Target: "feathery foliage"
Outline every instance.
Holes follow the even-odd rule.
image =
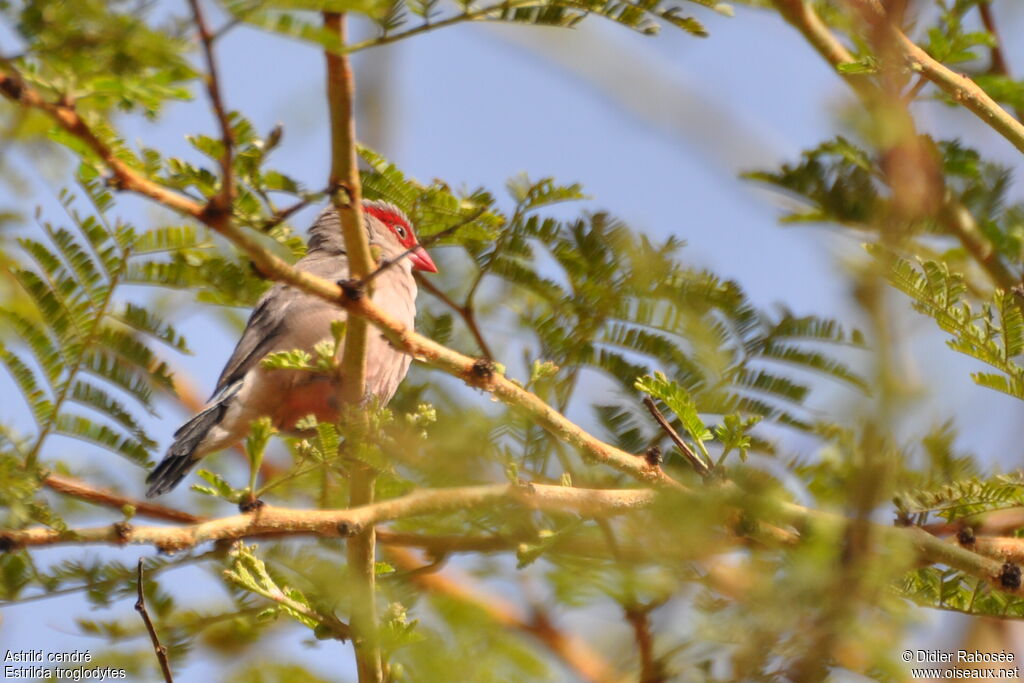
[[[237,111],[239,50],[256,31],[281,51],[353,53],[471,22],[517,24],[560,50],[561,32],[594,18],[604,28],[680,40],[706,35],[732,7],[716,0],[237,0],[191,3],[0,0],[0,22],[11,35],[0,58],[0,181],[9,205],[0,210],[0,381],[5,394],[0,432],[0,605],[50,600],[92,608],[73,625],[96,644],[94,660],[149,679],[157,667],[146,628],[134,611],[136,569],[121,556],[148,519],[205,530],[277,509],[325,511],[349,507],[353,472],[375,471],[375,501],[439,495],[443,509],[378,524],[375,561],[378,640],[389,680],[718,680],[906,679],[902,641],[920,606],[972,615],[1022,619],[1015,513],[1024,506],[1024,478],[984,460],[1006,436],[941,396],[968,394],[941,360],[915,358],[924,372],[911,373],[906,332],[892,304],[905,298],[947,337],[949,349],[989,366],[972,377],[995,400],[1024,399],[1024,316],[1018,284],[1024,271],[1024,207],[1010,167],[976,144],[975,128],[956,129],[958,109],[916,128],[927,101],[988,106],[966,79],[947,93],[935,67],[867,29],[857,4],[744,0],[738,5],[778,10],[855,91],[831,137],[787,164],[745,175],[784,196],[784,224],[834,226],[834,291],[850,291],[849,305],[822,314],[754,304],[748,287],[700,266],[683,245],[697,214],[691,189],[652,166],[607,158],[626,193],[641,185],[673,201],[654,236],[600,209],[578,183],[522,174],[495,188],[416,180],[406,167],[360,144],[361,194],[401,207],[441,268],[419,279],[417,331],[472,357],[456,379],[418,362],[388,407],[369,403],[333,424],[302,418],[295,434],[278,434],[269,418],[257,419],[236,450],[213,456],[162,507],[140,502],[144,470],[179,419],[175,401],[196,412],[190,385],[211,385],[212,376],[174,380],[170,360],[216,334],[193,326],[195,312],[232,326],[269,286],[244,252],[215,233],[228,222],[289,263],[306,253],[294,217],[340,188],[318,179],[324,157],[291,166],[294,126],[264,127],[268,111]],[[273,528],[254,544],[209,542],[146,560],[145,600],[176,674],[242,681],[320,681],[336,675],[341,649],[368,639],[348,626],[365,584],[345,563],[344,539],[361,531],[343,524],[321,537]],[[913,23],[912,37],[930,57],[967,74],[1003,106],[1022,108],[1024,89],[997,38],[1004,2],[938,1],[889,27]],[[261,358],[264,370],[334,375],[346,326],[337,324],[327,340]],[[585,453],[579,433],[561,439],[543,427],[556,411],[618,449],[617,469],[594,463],[609,445]],[[626,500],[654,481],[665,486],[638,508],[602,512],[598,495],[578,507],[553,502],[595,487]],[[81,196],[59,195],[67,217],[34,208],[36,176],[81,183]],[[459,120],[477,122],[485,110],[494,136],[522,133],[531,121],[505,121],[474,93]],[[475,388],[506,379],[548,405],[493,401]],[[191,206],[182,216],[141,213],[120,191]],[[360,42],[343,43],[324,23],[323,12],[358,15]],[[717,475],[703,479],[667,447],[673,430]],[[259,84],[262,102],[314,101],[270,78]],[[764,48],[755,40],[727,55],[745,77]],[[984,557],[968,531],[1001,537],[1006,556]],[[1014,124],[992,111],[981,119],[1021,147]],[[580,35],[617,57],[615,31]],[[631,111],[662,110],[665,104],[629,91]],[[498,485],[501,500],[473,503],[480,485]],[[206,134],[178,127],[200,108]],[[317,672],[312,647],[331,658],[331,674]],[[64,546],[56,552],[21,542],[45,537]],[[669,420],[667,430],[644,409],[645,399]],[[375,89],[361,82],[355,93],[374,104]],[[95,552],[85,545],[99,536],[112,546]],[[793,263],[790,253],[754,256]]]

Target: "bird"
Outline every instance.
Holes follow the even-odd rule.
[[[147,499],[172,491],[203,456],[230,447],[248,436],[252,422],[267,415],[279,431],[296,434],[296,422],[311,414],[321,421],[336,422],[338,417],[338,376],[291,369],[269,369],[260,362],[270,353],[300,349],[315,356],[314,347],[321,341],[332,339],[332,323],[346,319],[345,310],[286,283],[277,283],[258,301],[233,352],[219,376],[214,391],[204,408],[180,427],[164,457],[147,477]],[[371,247],[377,246],[388,267],[375,274],[372,301],[393,318],[411,328],[414,322],[417,288],[413,270],[437,273],[436,265],[418,241],[407,214],[388,201],[362,201],[364,224]],[[350,271],[338,212],[330,206],[321,213],[309,231],[307,254],[295,264],[296,269],[333,281],[348,280]],[[370,329],[367,343],[366,398],[376,397],[382,406],[389,402],[408,371],[411,357],[394,347],[379,331]]]

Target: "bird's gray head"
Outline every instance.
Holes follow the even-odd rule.
[[[410,249],[415,249],[406,257],[414,269],[437,273],[437,268],[425,250],[418,246],[418,242],[410,222],[402,210],[390,202],[365,200],[362,202],[365,227],[368,235],[370,245],[380,247],[381,258],[389,259],[396,258]],[[333,207],[328,207],[320,215],[310,230],[309,251],[331,252],[341,254],[345,252],[345,248],[339,215]]]

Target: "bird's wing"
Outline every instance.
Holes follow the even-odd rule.
[[[321,308],[344,317],[343,313],[338,314],[336,308],[289,285],[278,283],[259,300],[233,353],[223,369],[214,391],[214,395],[241,378],[268,353],[277,349],[282,340],[289,332],[289,317],[296,323],[309,324],[308,316],[317,316]],[[328,253],[314,250],[295,264],[296,269],[334,281],[348,277],[348,264],[344,255],[332,252]]]
[[[250,316],[242,336],[222,371],[213,393],[214,396],[224,388],[242,377],[272,349],[284,331],[285,315],[288,308],[294,301],[294,293],[287,286],[279,284],[271,288],[259,301]]]

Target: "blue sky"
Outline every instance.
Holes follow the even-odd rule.
[[[409,174],[421,179],[442,178],[454,187],[483,185],[499,191],[509,177],[523,172],[581,184],[592,199],[584,207],[607,209],[657,239],[676,234],[687,241],[686,260],[739,281],[760,307],[783,302],[796,311],[850,319],[847,283],[838,273],[838,259],[860,252],[856,240],[833,238],[817,227],[779,228],[777,199],[736,177],[740,171],[786,161],[840,131],[834,114],[847,95],[842,84],[793,30],[772,15],[738,6],[735,19],[693,8],[712,34],[702,41],[668,27],[658,38],[645,38],[593,18],[567,36],[555,29],[467,26],[449,28],[359,55],[360,76],[383,80],[390,106],[388,133],[379,143],[380,150]],[[227,104],[246,113],[261,132],[283,123],[285,139],[274,164],[314,187],[322,186],[329,163],[321,55],[310,46],[245,28],[233,32],[219,45]],[[955,415],[975,451],[992,453],[1005,468],[1017,465],[1019,409],[1011,400],[974,386],[967,375],[974,365],[946,351],[940,336],[907,308],[905,324],[916,333],[911,356],[920,376],[935,377],[945,392],[917,408],[924,427]],[[73,618],[89,609],[79,597],[68,597],[5,610],[0,617],[0,642],[6,648],[79,649],[99,644],[75,634]],[[194,303],[177,320],[197,354],[175,360],[207,392],[234,343],[234,334]],[[172,106],[157,124],[131,118],[124,121],[125,138],[173,153],[190,153],[184,134],[216,131],[201,92],[195,102]],[[1010,146],[965,116],[927,104],[919,111],[924,127],[939,130],[952,121],[969,143],[1013,163],[1018,158]],[[306,650],[294,632],[280,643],[279,655],[311,661],[325,673],[347,657],[333,644]],[[47,452],[54,458],[72,446],[92,468],[111,467],[111,458],[91,458],[84,446],[53,439]],[[163,445],[183,415],[165,406],[162,420],[152,422],[152,434]],[[180,578],[206,594],[220,589],[200,570],[181,570]],[[151,207],[126,199],[123,210],[143,227],[153,217]],[[47,181],[37,176],[38,201],[52,218],[59,219]],[[210,661],[189,669],[187,680],[209,680],[218,663]],[[5,399],[0,420],[25,412]],[[101,551],[129,561],[136,551]],[[64,551],[46,550],[39,557],[58,560]],[[141,477],[133,472],[124,485],[141,487]],[[1024,64],[1021,53],[1010,48],[1010,62]],[[174,499],[186,503],[190,494],[184,486]],[[1003,30],[1020,24],[1019,10]],[[0,189],[0,203],[14,200]],[[0,387],[10,397],[5,376]],[[301,227],[312,211],[294,223]]]

